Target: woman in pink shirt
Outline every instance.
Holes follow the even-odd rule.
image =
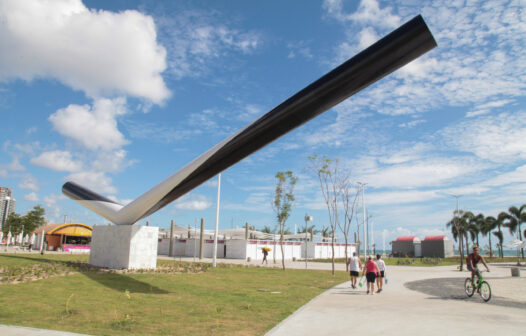
[[[369,256],[367,261],[364,266],[363,273],[365,273],[367,281],[367,294],[371,293],[371,295],[374,295],[374,286],[375,280],[378,274],[380,274],[380,271],[375,261],[374,261],[372,256]]]

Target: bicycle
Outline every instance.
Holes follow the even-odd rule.
[[[491,299],[491,288],[488,282],[483,279],[481,272],[475,275],[477,278],[475,286],[471,278],[471,277],[466,278],[464,286],[465,287],[465,291],[468,297],[472,297],[476,289],[484,301],[487,302]]]

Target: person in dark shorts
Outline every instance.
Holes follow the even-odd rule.
[[[479,253],[479,248],[476,244],[473,247],[473,253],[469,254],[467,258],[466,259],[466,264],[467,268],[471,273],[471,279],[473,283],[475,274],[480,277],[480,272],[478,268],[478,263],[481,262],[485,267],[488,273],[490,271],[484,259]]]
[[[367,281],[367,294],[371,293],[371,295],[374,295],[374,284],[377,276],[380,272],[378,266],[375,261],[374,261],[372,256],[368,256],[368,260],[364,266],[363,271],[365,273]]]
[[[378,254],[376,256],[376,263],[378,266],[380,272],[379,273],[376,279],[376,281],[378,289],[377,293],[380,293],[383,289],[383,283],[385,276],[385,272],[386,268],[385,263],[381,258],[381,256],[382,255]]]
[[[353,256],[348,259],[347,263],[350,267],[350,274],[351,286],[354,290],[356,287],[357,278],[359,275],[359,273],[362,267],[362,264],[360,259],[356,256],[358,254],[355,252],[353,252]]]

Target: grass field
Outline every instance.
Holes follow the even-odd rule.
[[[330,272],[247,267],[226,265],[213,269],[188,267],[188,263],[169,261],[159,261],[160,268],[180,271],[171,273],[102,273],[85,266],[86,256],[56,255],[5,255],[0,255],[0,269],[14,273],[31,268],[51,269],[55,276],[44,279],[13,284],[0,284],[0,323],[103,335],[168,335],[210,334],[217,335],[261,335],[318,294],[335,285],[347,280],[346,272],[339,272],[333,277]]]

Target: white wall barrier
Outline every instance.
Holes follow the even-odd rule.
[[[279,241],[257,240],[230,239],[228,240],[218,240],[217,258],[240,259],[246,259],[249,257],[253,260],[263,260],[262,248],[266,247],[271,249],[268,255],[268,260],[281,260],[281,246]],[[283,244],[285,259],[290,260],[294,258],[298,259],[305,258],[305,252],[309,259],[322,259],[331,258],[332,252],[332,247],[330,242],[314,242],[286,241]],[[175,239],[173,248],[174,250],[174,256],[199,257],[199,239],[190,238],[192,239]],[[347,244],[347,247],[342,243],[335,243],[335,258],[344,258],[346,247],[349,256],[356,252],[356,248],[355,244]],[[159,239],[158,250],[158,254],[164,255],[168,255],[169,245],[169,238]],[[203,255],[206,258],[212,258],[213,246],[213,239],[205,240]]]
[[[173,250],[174,253],[172,255],[176,256],[193,257],[199,258],[200,240],[195,238],[188,239],[174,239]],[[163,238],[159,239],[158,248],[158,254],[163,255],[169,255],[170,238]],[[209,239],[204,240],[203,257],[206,258],[213,258],[213,249],[214,239]],[[217,251],[217,258],[225,258],[225,240],[218,240]]]

